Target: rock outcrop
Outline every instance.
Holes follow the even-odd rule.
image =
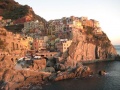
[[[30,85],[34,84],[38,84],[39,82],[39,84],[43,82],[45,78],[49,77],[51,75],[50,73],[40,72],[38,70],[44,69],[46,66],[46,60],[40,60],[42,61],[38,60],[38,61],[36,60],[33,65],[35,64],[39,67],[41,68],[36,68],[37,70],[38,71],[32,69],[28,70],[24,69],[26,70],[23,69],[19,70],[15,69],[15,62],[16,64],[15,58],[10,57],[6,56],[3,57],[1,57],[0,60],[0,90],[14,90],[21,87],[30,87]]]
[[[87,77],[92,74],[92,72],[89,67],[85,67],[81,66],[82,67],[71,68],[73,69],[68,69],[67,71],[58,73],[56,76],[56,77],[53,78],[54,81],[64,80],[65,79],[76,78]]]
[[[84,33],[82,32],[78,29],[74,29],[72,33],[73,33],[73,37],[72,41],[73,41],[67,52],[68,54],[66,64],[66,66],[70,66],[75,67],[77,63],[77,62],[82,61],[86,61],[99,59],[103,60],[104,59],[114,59],[117,54],[115,49],[108,38],[105,33],[99,35],[93,34],[95,33],[87,34],[88,30],[88,28]]]
[[[34,59],[33,64],[30,69],[33,70],[37,71],[35,70],[39,71],[42,70],[46,68],[46,59],[42,59],[40,60],[35,60]]]

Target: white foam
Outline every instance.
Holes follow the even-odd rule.
[[[120,76],[120,72],[114,71],[110,71],[112,72],[109,72],[105,75],[110,76]]]

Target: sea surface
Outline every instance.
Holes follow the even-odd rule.
[[[94,74],[95,75],[86,78],[78,79],[75,78],[71,79],[65,80],[54,82],[44,85],[42,90],[120,90],[120,61],[108,61],[104,62],[98,62],[90,64],[85,65],[88,66],[93,70]],[[104,76],[100,76],[97,74],[99,71],[100,70],[104,70],[108,73]],[[118,54],[120,54],[120,45],[115,45],[116,51],[117,49]]]
[[[120,45],[114,45],[115,48],[118,54],[120,55]]]

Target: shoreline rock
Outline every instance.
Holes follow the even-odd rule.
[[[26,87],[30,85],[31,84],[43,83],[45,78],[49,77],[51,73],[46,72],[42,72],[41,70],[41,72],[37,71],[24,69],[20,70],[16,70],[15,67],[15,65],[13,61],[14,59],[11,57],[7,58],[9,57],[3,57],[5,58],[1,61],[0,62],[0,90],[16,90],[14,89],[19,88],[24,86]],[[37,62],[37,65],[41,65],[42,63],[43,67],[44,68],[45,68],[46,62],[43,60],[42,59],[39,63],[38,61],[40,60],[36,61],[35,60],[35,65]]]
[[[77,62],[75,66],[76,67],[67,67],[65,66],[67,65],[63,64],[57,62],[52,68],[52,71],[50,71],[49,72],[49,69],[50,68],[50,69],[51,70],[51,68],[51,67],[48,67],[45,67],[46,63],[44,60],[39,62],[39,59],[37,62],[37,60],[32,64],[36,63],[35,64],[37,63],[37,66],[39,63],[39,65],[43,64],[45,69],[46,68],[47,69],[48,68],[48,71],[45,72],[43,71],[45,70],[41,71],[40,71],[36,69],[35,71],[29,68],[27,71],[27,69],[19,70],[14,69],[15,65],[14,62],[11,61],[11,58],[8,59],[6,56],[5,59],[0,62],[1,63],[0,66],[1,64],[0,71],[0,86],[1,90],[14,90],[16,88],[28,88],[25,90],[29,90],[29,89],[34,87],[35,86],[37,88],[42,88],[42,86],[40,85],[47,83],[45,82],[57,81],[73,78],[83,78],[88,77],[93,74],[92,70],[88,67],[86,66],[82,66],[84,65],[80,62]],[[102,61],[107,61],[108,60],[104,60]],[[102,60],[99,60],[97,61],[101,61]],[[11,63],[8,63],[9,62]],[[3,68],[5,69],[2,69]],[[56,70],[53,70],[54,69]]]
[[[66,79],[75,78],[75,77],[79,78],[83,77],[87,77],[92,74],[92,72],[89,67],[85,67],[87,66],[83,67],[80,67],[72,68],[63,72],[59,72],[58,74],[52,74],[49,79],[51,81],[52,80],[53,81],[57,81]]]
[[[40,85],[44,83],[52,80],[53,81],[57,81],[71,78],[80,77],[78,78],[82,77],[86,77],[90,75],[91,71],[89,67],[85,67],[80,64],[76,65],[78,66],[74,68],[71,67],[66,69],[66,66],[65,65],[60,63],[56,63],[52,68],[51,67],[47,67],[46,66],[45,68],[46,64],[45,60],[39,60],[33,61],[33,65],[31,66],[34,66],[34,64],[37,64],[38,67],[43,65],[44,66],[42,69],[46,69],[44,68],[48,69],[48,71],[46,71],[48,72],[40,71],[41,69],[42,68],[36,68],[34,72],[33,68],[32,70],[31,67],[28,69],[17,70],[15,69],[15,65],[13,61],[14,59],[11,60],[12,56],[11,58],[5,57],[0,63],[1,63],[0,66],[1,64],[0,71],[0,79],[1,83],[0,88],[2,90],[14,90],[18,88],[24,88],[22,87],[28,88],[32,88],[31,85],[35,85],[39,84]],[[53,71],[49,71],[49,70],[49,68],[52,69],[52,70]],[[59,70],[53,70],[54,69],[56,68]],[[57,65],[59,67],[53,67]],[[40,86],[39,88],[41,88]],[[2,69],[3,68],[5,69]]]

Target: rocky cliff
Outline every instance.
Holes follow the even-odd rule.
[[[81,32],[80,30],[76,29],[74,29],[72,33],[73,33],[73,37],[72,41],[73,41],[67,52],[67,54],[68,54],[66,59],[67,59],[66,65],[69,66],[76,66],[76,63],[80,61],[87,61],[101,59],[99,60],[108,59],[114,59],[114,58],[117,54],[115,49],[111,43],[111,42],[108,38],[106,34],[102,31],[101,32],[103,33],[99,34],[95,34],[94,32],[94,28],[93,27],[85,27],[83,30],[86,32]],[[91,28],[91,30],[89,29]]]
[[[38,21],[43,23],[46,28],[46,22],[47,24],[46,20],[39,16],[35,14],[33,10],[30,6],[26,5],[21,5],[17,2],[16,2],[13,0],[0,0],[0,15],[1,17],[2,15],[4,20],[9,19],[11,19],[14,25],[11,27],[8,28],[9,29],[10,28],[11,31],[11,28],[12,28],[14,32],[18,30],[14,30],[14,28],[17,28],[19,31],[17,32],[20,32],[23,27],[23,25],[20,29],[20,31],[19,29],[17,25],[20,24],[24,24],[24,22],[33,21],[34,20],[38,20]]]
[[[4,16],[2,17],[6,19],[18,20],[19,18],[19,20],[25,18],[27,19],[25,20],[29,19],[27,20],[32,20],[37,19],[43,22],[46,22],[45,19],[44,19],[41,17],[35,14],[33,10],[30,6],[26,5],[21,5],[17,2],[16,2],[13,0],[0,0],[0,11],[1,11],[0,15]]]

